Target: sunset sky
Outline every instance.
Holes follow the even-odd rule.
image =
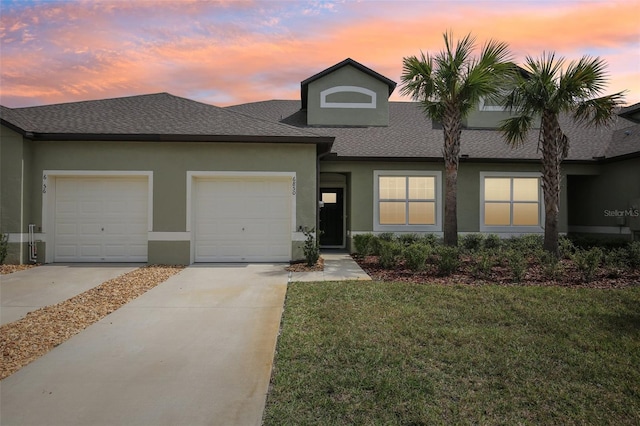
[[[490,38],[509,42],[515,61],[521,63],[527,55],[538,57],[544,51],[553,51],[569,60],[579,59],[583,55],[599,56],[607,62],[611,82],[606,93],[627,90],[626,104],[640,103],[640,0],[612,1],[582,0],[404,1],[208,1],[200,0],[14,1],[0,0],[0,104],[16,107],[164,92],[220,106],[271,99],[299,99],[300,81],[349,57],[399,83],[403,57],[442,49],[442,32],[450,30],[457,36],[473,33],[480,43]],[[410,100],[401,97],[397,88],[391,100]]]

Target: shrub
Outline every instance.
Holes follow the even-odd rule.
[[[403,252],[403,256],[407,267],[414,271],[419,271],[424,270],[427,258],[431,252],[431,246],[421,243],[413,243],[405,248]]]
[[[538,257],[543,249],[543,236],[535,234],[528,234],[517,237],[513,237],[508,240],[508,246],[513,249],[519,251],[523,253],[525,257],[531,255]]]
[[[577,249],[573,256],[573,259],[584,280],[589,283],[593,279],[600,264],[603,254],[602,250],[598,247],[593,247],[590,249]]]
[[[484,247],[487,249],[499,249],[502,245],[502,241],[500,237],[498,235],[494,234],[490,234],[488,235],[487,235],[484,241]]]
[[[8,252],[8,234],[0,234],[0,264],[3,264],[7,256]]]
[[[462,247],[466,250],[472,252],[480,250],[483,246],[484,236],[483,234],[467,234],[462,237],[461,240]]]
[[[459,267],[460,263],[459,255],[460,256],[459,250],[457,247],[445,246],[438,246],[436,250],[436,254],[438,255],[437,265],[439,274],[446,276],[450,275],[457,271]]]
[[[414,243],[419,241],[420,237],[416,234],[402,234],[397,237],[397,239],[403,246],[407,247]]]
[[[425,234],[421,239],[422,242],[433,247],[434,246],[438,243],[438,238],[436,235],[432,234]]]
[[[395,238],[395,234],[392,232],[383,232],[385,233],[381,233],[376,237],[379,239],[383,241],[393,241]]]
[[[367,250],[368,254],[376,256],[380,256],[382,241],[384,241],[378,237],[380,236],[372,235],[372,237],[369,241],[369,242]]]
[[[371,240],[376,237],[370,233],[365,234],[356,234],[353,239],[355,251],[360,255],[364,256],[370,254],[370,248]]]
[[[494,256],[490,252],[486,250],[482,250],[472,257],[472,261],[473,263],[471,273],[474,278],[486,278],[491,272],[491,270],[495,263]]]
[[[628,251],[622,248],[618,248],[616,249],[612,249],[604,253],[602,258],[602,262],[606,270],[608,276],[612,278],[617,278],[621,276],[629,267],[628,260]]]
[[[630,268],[635,270],[640,269],[640,241],[635,241],[627,245],[626,249],[627,253],[627,262]]]
[[[517,249],[511,249],[506,252],[506,256],[507,264],[512,274],[513,282],[521,282],[524,277],[525,273],[527,269],[527,262],[525,257],[521,251]]]
[[[317,262],[320,255],[320,251],[319,246],[315,237],[315,227],[310,230],[305,229],[303,232],[306,238],[303,250],[305,257],[307,266],[314,266]]]
[[[391,269],[395,267],[398,263],[402,254],[402,246],[396,241],[391,241],[381,240],[381,248],[379,258],[379,265],[386,269]]]
[[[575,252],[576,248],[572,240],[566,236],[560,236],[559,239],[559,250],[561,258],[570,259]]]
[[[557,257],[552,254],[547,252],[543,252],[540,256],[539,260],[543,270],[544,275],[548,278],[555,280],[561,278],[564,271],[563,265]]]

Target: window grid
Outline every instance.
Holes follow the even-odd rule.
[[[435,225],[436,220],[435,213],[436,202],[435,197],[435,177],[415,175],[398,176],[380,175],[378,179],[379,188],[378,199],[380,216],[379,221],[380,225]],[[386,178],[396,179],[401,178],[404,180],[404,190],[401,197],[395,198],[382,198],[382,192],[389,192],[381,182]],[[383,216],[385,211],[389,211],[389,209],[395,209],[397,213],[404,212],[404,220],[391,220],[383,221]],[[410,183],[413,179],[418,184],[422,179],[427,183],[427,187],[420,187],[414,188],[410,187]],[[432,197],[418,198],[413,195],[420,192],[433,193]],[[390,207],[386,210],[384,206]]]
[[[521,177],[485,177],[485,194],[483,194],[485,212],[484,217],[484,226],[536,226],[540,224],[540,215],[539,211],[540,201],[539,178]],[[509,180],[509,200],[492,200],[486,198],[487,182],[492,179],[500,179]],[[517,200],[514,193],[515,181],[520,179],[535,180],[537,189],[537,200]],[[508,223],[488,223],[487,206],[501,206],[508,205]],[[536,222],[534,223],[515,223],[520,221],[520,213],[515,218],[514,210],[519,210],[518,207],[525,207],[525,205],[531,206],[535,204]]]

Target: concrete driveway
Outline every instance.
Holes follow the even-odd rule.
[[[17,425],[260,425],[286,291],[287,275],[283,265],[255,264],[191,266],[88,328],[0,383],[0,422],[3,426]]]

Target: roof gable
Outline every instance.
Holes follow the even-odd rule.
[[[323,77],[336,71],[337,70],[346,66],[351,66],[372,77],[382,82],[388,86],[388,90],[389,96],[395,90],[396,84],[395,82],[350,58],[348,58],[306,79],[301,82],[301,93],[302,109],[306,109],[308,100],[308,88],[309,84]]]

